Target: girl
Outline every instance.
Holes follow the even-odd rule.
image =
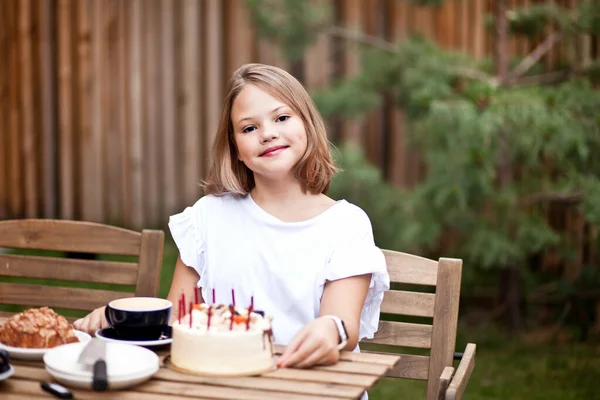
[[[324,122],[307,92],[297,80],[282,69],[260,64],[247,64],[235,71],[230,80],[214,145],[212,165],[204,186],[205,196],[179,214],[170,217],[169,228],[180,251],[168,297],[175,305],[183,290],[187,298],[193,298],[196,285],[201,288],[202,301],[230,304],[232,288],[237,304],[249,304],[252,296],[255,308],[274,318],[272,323],[275,343],[288,345],[277,363],[279,367],[306,367],[337,362],[340,349],[358,350],[358,340],[372,337],[377,329],[383,292],[390,287],[383,253],[375,246],[369,218],[361,209],[344,200],[335,201],[325,195],[336,169],[332,163]],[[100,308],[84,319],[75,322],[76,329],[91,330],[105,325]]]

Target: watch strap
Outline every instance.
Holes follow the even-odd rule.
[[[338,349],[341,350],[345,347],[348,341],[348,334],[342,319],[334,315],[325,315],[324,317],[332,319],[335,323],[338,331],[339,342],[338,345]]]

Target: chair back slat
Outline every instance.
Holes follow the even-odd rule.
[[[0,222],[0,246],[4,247],[24,249],[53,250],[59,251],[138,256],[140,252],[141,238],[141,233],[117,227],[90,222],[59,220],[22,219],[24,220],[8,220]]]
[[[432,325],[387,321],[380,321],[378,330],[373,339],[364,339],[360,342],[410,347],[419,348],[431,348],[431,339]]]
[[[435,295],[430,293],[411,292],[396,290],[391,290],[385,293],[381,308],[381,312],[384,313],[410,316],[433,317],[434,311],[434,303]]]
[[[420,380],[426,380],[428,377],[429,356],[411,355],[407,355],[403,354],[397,364],[391,370],[386,373],[386,377],[401,378]],[[366,350],[367,351],[361,350],[361,353],[373,353],[372,351]]]
[[[104,290],[96,290],[87,288],[65,287],[52,286],[32,284],[8,283],[0,283],[0,304],[14,304],[28,306],[46,306],[52,308],[61,308],[79,310],[92,310],[102,306],[115,299],[129,297],[133,297],[134,294],[125,292]]]
[[[392,282],[419,285],[435,286],[437,282],[437,262],[421,257],[405,253],[387,250],[383,250],[386,260],[388,273]]]
[[[0,276],[20,277],[71,281],[78,282],[93,282],[111,284],[136,285],[138,263],[74,259],[4,254],[0,254]]]

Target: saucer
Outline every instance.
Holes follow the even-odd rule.
[[[29,360],[41,360],[46,352],[50,351],[50,348],[21,348],[9,346],[4,344],[0,343],[0,349],[3,349],[7,351],[12,359]],[[83,331],[73,330],[78,339],[80,343],[86,343],[91,340],[91,336]]]
[[[167,331],[162,337],[156,340],[139,340],[123,338],[119,337],[115,330],[112,328],[106,328],[97,330],[95,334],[97,338],[110,342],[125,343],[139,346],[148,347],[155,347],[167,345],[172,342],[172,331],[170,326]]]
[[[0,373],[0,381],[7,379],[14,374],[14,367],[11,365],[10,365],[8,370],[2,373]]]

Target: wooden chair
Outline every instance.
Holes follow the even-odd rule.
[[[0,282],[0,304],[6,304],[37,307],[37,306],[90,311],[118,298],[137,296],[158,296],[164,239],[164,232],[155,230],[144,230],[139,232],[103,224],[78,221],[38,219],[0,220],[0,248],[50,250],[66,252],[114,255],[137,256],[137,262],[107,261],[88,259],[0,254],[0,277],[18,277],[78,282],[87,282],[135,286],[135,294],[120,287],[116,290],[69,287],[60,282],[52,282],[52,286],[27,283]],[[9,316],[11,313],[1,311],[0,316]]]
[[[391,282],[409,285],[435,286],[435,293],[427,293],[415,291],[391,290],[385,293],[380,311],[385,314],[424,317],[432,317],[432,324],[386,321],[382,320],[378,331],[373,339],[360,342],[397,346],[430,349],[429,356],[403,355],[400,361],[387,376],[423,380],[427,380],[427,399],[460,399],[464,391],[474,366],[476,344],[468,344],[464,353],[458,356],[461,360],[455,371],[453,365],[458,318],[460,287],[462,267],[462,260],[445,258],[435,261],[409,254],[384,250]]]

